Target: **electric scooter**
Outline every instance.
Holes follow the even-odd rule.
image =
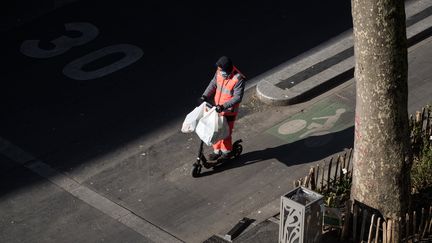
[[[241,144],[239,144],[243,141],[241,139],[237,140],[233,143],[233,150],[231,151],[231,155],[229,159],[219,159],[214,162],[209,163],[206,157],[204,156],[203,151],[204,142],[202,140],[199,147],[198,155],[195,163],[193,164],[192,175],[193,178],[199,177],[203,166],[207,169],[213,168],[217,166],[237,158],[242,154],[243,148]]]
[[[202,140],[199,147],[198,154],[196,161],[193,165],[192,173],[192,177],[195,177],[193,178],[199,177],[203,166],[207,169],[213,168],[217,166],[237,158],[241,155],[241,154],[243,150],[242,144],[241,146],[242,141],[241,139],[237,140],[233,143],[233,149],[230,153],[230,158],[228,159],[219,159],[213,162],[209,162],[203,153],[204,142]],[[207,107],[211,107],[214,106],[208,103],[207,103]]]

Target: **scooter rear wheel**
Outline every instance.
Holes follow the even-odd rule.
[[[199,165],[194,163],[193,166],[192,173],[192,177],[196,178],[200,176],[201,171],[202,167],[202,165]]]
[[[243,149],[242,145],[238,144],[234,149],[234,156],[232,157],[237,158],[238,158],[242,152],[243,150]]]

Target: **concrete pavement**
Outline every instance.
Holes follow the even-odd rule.
[[[241,117],[236,124],[235,137],[244,139],[244,152],[240,159],[230,164],[203,173],[202,177],[194,179],[190,176],[191,166],[194,161],[199,141],[195,134],[184,135],[178,132],[183,116],[172,123],[167,136],[159,135],[160,139],[149,145],[136,143],[131,144],[134,152],[122,157],[119,162],[95,169],[84,169],[85,173],[78,171],[60,172],[48,165],[63,159],[54,153],[35,157],[10,142],[2,140],[0,146],[2,165],[8,165],[1,173],[0,222],[0,242],[172,242],[176,241],[201,242],[215,234],[224,236],[243,216],[256,220],[248,230],[235,241],[242,242],[267,242],[275,237],[277,226],[266,220],[277,214],[279,197],[291,189],[292,181],[304,175],[310,166],[351,146],[353,136],[352,123],[355,92],[353,79],[348,81],[324,93],[302,103],[286,107],[263,106],[254,94],[255,90],[250,88],[243,104]],[[411,113],[432,101],[432,87],[431,76],[432,37],[428,37],[409,48],[409,109]],[[312,131],[307,128],[317,118],[333,115],[340,109],[344,110],[335,122],[324,131]],[[103,162],[105,158],[97,158]]]

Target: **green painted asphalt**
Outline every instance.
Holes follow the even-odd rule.
[[[336,99],[327,98],[317,103],[310,108],[289,118],[267,130],[266,132],[284,141],[290,143],[312,136],[318,136],[337,132],[353,126],[354,109],[351,105],[341,100],[334,101]]]

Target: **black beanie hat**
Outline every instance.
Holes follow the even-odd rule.
[[[216,63],[216,66],[220,67],[222,70],[230,74],[233,69],[233,65],[231,59],[225,56],[221,56]]]

